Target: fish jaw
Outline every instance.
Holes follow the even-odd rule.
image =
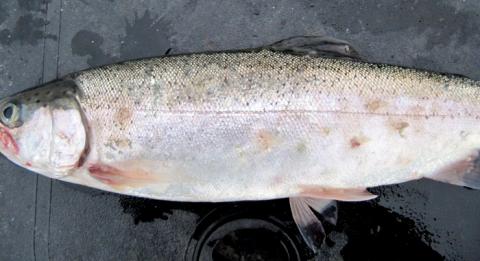
[[[1,126],[0,124],[0,139],[2,146],[2,150],[3,154],[10,158],[14,156],[19,154],[19,148],[13,136],[6,126]]]

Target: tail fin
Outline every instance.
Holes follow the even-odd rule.
[[[438,171],[427,177],[428,178],[439,181],[448,183],[467,187],[480,190],[480,158],[479,151],[476,151],[466,158],[453,163],[446,167]]]

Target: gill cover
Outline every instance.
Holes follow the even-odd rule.
[[[2,151],[9,159],[22,166],[50,177],[59,178],[69,174],[72,169],[77,167],[83,156],[87,146],[87,134],[84,124],[84,119],[78,101],[79,94],[75,83],[70,80],[60,80],[5,98],[0,103],[0,119],[2,123],[12,135],[18,147],[17,155]]]

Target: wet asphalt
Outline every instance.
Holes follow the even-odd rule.
[[[370,189],[380,197],[370,202],[340,204],[338,226],[327,226],[328,237],[320,252],[316,256],[303,244],[293,224],[286,200],[213,204],[176,203],[135,198],[99,191],[45,178],[27,171],[0,157],[0,260],[241,260],[293,260],[297,259],[336,260],[409,260],[415,258],[430,260],[480,260],[480,192],[426,180]],[[0,5],[0,96],[11,94],[80,70],[130,59],[180,53],[237,49],[257,47],[296,35],[327,35],[350,41],[366,60],[464,75],[480,81],[480,2],[446,0],[402,1],[220,1],[177,0],[173,1],[147,0],[143,1],[97,0],[1,0]]]

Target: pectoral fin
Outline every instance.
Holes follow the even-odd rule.
[[[126,188],[130,188],[139,187],[158,182],[162,182],[160,177],[149,172],[147,168],[142,168],[142,166],[137,165],[133,162],[129,162],[131,165],[121,164],[117,164],[117,166],[113,166],[106,164],[99,163],[90,165],[88,169],[90,176],[107,185],[119,190]]]
[[[310,207],[313,208],[321,213],[326,209],[331,209],[329,208],[335,204],[330,200],[326,200],[306,198],[290,198],[289,200],[293,218],[300,233],[306,243],[312,250],[316,252],[323,242],[325,238],[325,231],[321,221],[317,217]],[[332,221],[332,223],[336,223],[336,206],[334,206],[335,214],[330,213],[326,220]],[[335,216],[334,220],[331,219]]]
[[[309,247],[315,251],[320,247],[324,240],[325,236],[325,231],[321,221],[317,217],[312,210],[313,209],[322,215],[323,220],[335,225],[337,220],[337,207],[334,200],[349,201],[360,201],[374,199],[377,196],[372,194],[363,188],[344,189],[320,187],[318,186],[305,185],[300,187],[299,197],[294,197],[290,198],[290,204],[293,218],[303,238]]]
[[[332,225],[336,225],[337,220],[338,216],[338,212],[337,205],[336,201],[331,200],[327,200],[310,198],[306,198],[306,203],[314,210],[322,216],[324,220],[332,224]]]

